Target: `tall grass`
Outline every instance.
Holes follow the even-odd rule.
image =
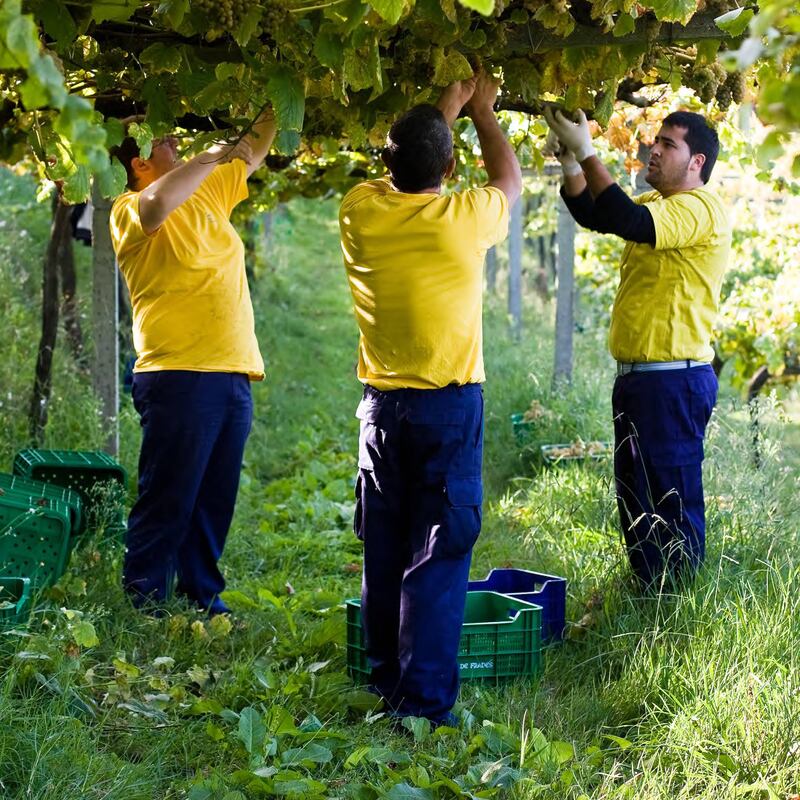
[[[767,402],[761,467],[754,466],[749,417],[728,398],[720,404],[710,430],[706,466],[709,553],[705,569],[685,592],[643,598],[630,582],[618,526],[609,463],[543,468],[536,454],[539,443],[610,437],[610,366],[601,329],[576,334],[575,378],[570,390],[552,390],[551,310],[529,300],[522,344],[511,343],[501,297],[487,299],[486,522],[474,556],[474,577],[504,563],[562,574],[569,578],[568,618],[573,622],[564,643],[547,650],[542,680],[500,686],[464,685],[458,708],[465,726],[457,732],[396,731],[344,674],[344,620],[340,601],[359,592],[360,549],[350,529],[357,425],[352,415],[360,392],[354,373],[356,334],[338,251],[333,203],[297,202],[277,218],[253,287],[259,337],[267,362],[268,379],[254,390],[257,420],[248,447],[236,517],[223,563],[237,620],[208,622],[176,601],[165,620],[133,613],[119,589],[121,546],[92,539],[75,554],[66,579],[39,601],[28,632],[0,634],[0,796],[30,800],[81,798],[236,800],[268,796],[354,798],[502,797],[571,800],[582,798],[778,798],[784,800],[800,789],[799,572],[797,461],[787,460],[783,439],[798,432]],[[20,280],[8,260],[1,262],[0,301],[15,330],[4,329],[2,341],[16,363],[2,366],[5,392],[24,397],[33,362],[22,347],[36,332],[35,278]],[[66,447],[93,446],[97,441],[91,392],[65,359],[57,372],[50,442]],[[536,400],[547,410],[527,449],[515,444],[508,417]],[[0,453],[10,454],[24,438],[24,403],[1,408]],[[6,214],[11,226],[28,226],[43,250],[47,210],[32,206]],[[124,400],[122,461],[134,475],[138,440],[137,419]],[[241,720],[262,720],[266,737],[258,749]],[[0,248],[11,245],[0,227]]]

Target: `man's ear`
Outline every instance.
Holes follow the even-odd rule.
[[[692,156],[692,162],[695,167],[697,172],[700,173],[706,161],[706,154],[698,153]]]
[[[447,167],[443,176],[443,180],[447,180],[454,174],[456,165],[456,161],[454,157],[451,157]]]

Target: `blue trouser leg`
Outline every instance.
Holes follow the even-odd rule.
[[[222,585],[215,554],[221,553],[230,522],[243,447],[253,406],[242,399],[250,394],[247,378],[241,375],[179,371],[135,374],[133,390],[134,403],[140,415],[143,434],[139,465],[139,495],[129,518],[123,574],[123,585],[136,604],[162,601],[170,597],[176,573],[180,570],[187,596],[201,608],[212,608]],[[197,572],[187,581],[188,565]],[[221,452],[226,456],[217,464]],[[222,496],[213,496],[218,489]]]
[[[444,718],[455,702],[459,686],[457,657],[472,547],[480,529],[483,404],[480,387],[474,385],[433,390],[401,390],[380,393],[368,387],[358,413],[362,420],[357,494],[356,529],[365,545],[362,610],[373,682],[399,715],[423,715],[435,720]]]
[[[702,481],[703,438],[716,398],[717,380],[710,366],[660,372],[632,373],[617,379],[612,400],[615,430],[615,474],[619,512],[632,570],[645,586],[657,584],[666,576],[691,576],[702,562],[705,554],[705,515]]]
[[[186,596],[211,613],[220,613],[228,610],[218,596],[225,589],[225,582],[217,563],[222,553],[233,516],[238,488],[244,449],[250,430],[252,418],[252,400],[249,382],[246,376],[234,374],[228,400],[229,405],[225,420],[219,432],[202,480],[190,523],[189,534],[178,548],[176,564],[177,568],[177,593]]]

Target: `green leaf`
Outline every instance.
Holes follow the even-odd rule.
[[[382,19],[393,25],[397,23],[406,8],[406,0],[370,0],[370,4]]]
[[[477,11],[484,16],[488,16],[493,13],[495,6],[494,0],[459,0],[460,4],[470,9]]]
[[[756,163],[761,169],[770,170],[774,167],[774,163],[783,153],[784,149],[780,134],[776,131],[771,131],[764,139],[762,143],[756,149]]]
[[[280,131],[302,131],[305,107],[305,94],[303,85],[299,78],[292,70],[281,66],[274,70],[267,81],[266,92],[275,112],[277,125]]]
[[[336,69],[340,68],[343,62],[344,54],[343,38],[332,31],[321,28],[316,38],[314,46],[314,54],[322,65],[332,69]]]
[[[141,92],[143,98],[147,104],[146,121],[156,135],[162,135],[173,127],[174,119],[172,110],[168,100],[168,87],[162,84],[162,77],[151,77],[144,82]]]
[[[319,744],[313,742],[309,742],[302,747],[288,749],[282,754],[281,759],[284,764],[298,764],[302,762],[307,761],[317,764],[327,763],[331,761],[333,757],[332,752],[327,748]]]
[[[721,40],[717,39],[706,39],[696,42],[697,56],[697,61],[701,64],[708,64],[712,63],[716,60],[716,56],[721,44]]]
[[[70,202],[78,202],[86,198],[89,193],[89,172],[82,164],[73,175],[68,178],[64,185],[64,196]],[[81,647],[93,647],[99,644],[99,639],[96,633],[94,625],[88,621],[82,620],[73,626],[71,632],[74,640]]]
[[[296,771],[289,770],[285,770],[275,774],[273,778],[275,790],[278,794],[285,795],[319,795],[326,791],[327,787],[322,783],[305,777]]]
[[[454,49],[444,53],[444,54],[435,66],[435,73],[431,83],[438,86],[446,86],[456,81],[468,79],[473,75],[473,70],[466,57]]]
[[[40,0],[35,12],[41,21],[47,35],[60,44],[74,43],[77,33],[77,27],[73,18],[63,0]]]
[[[223,711],[224,707],[219,701],[213,698],[203,697],[197,701],[188,709],[188,713],[194,715],[215,714],[219,714]]]
[[[99,189],[103,197],[112,198],[121,194],[127,189],[127,174],[125,169],[117,157],[113,157],[111,161],[108,169],[97,174],[95,178],[98,182]]]
[[[289,711],[280,706],[273,706],[268,717],[268,728],[271,734],[275,736],[286,734],[297,734],[298,730],[294,722],[294,719]]]
[[[33,19],[28,15],[13,17],[5,32],[5,44],[16,59],[20,67],[27,69],[30,64],[37,56],[39,51],[38,32]]]
[[[606,734],[602,737],[616,744],[621,750],[625,750],[632,747],[632,742],[622,737],[617,736],[609,734]]]
[[[118,118],[110,117],[103,123],[106,131],[106,146],[109,148],[115,147],[121,143],[125,137],[125,129],[123,123]]]
[[[282,155],[293,155],[299,150],[301,141],[301,135],[299,131],[280,130],[276,136],[274,141],[274,145],[277,151]]]
[[[152,71],[174,73],[180,69],[183,60],[181,50],[177,47],[168,45],[162,42],[157,42],[143,49],[139,57],[143,64],[150,66]]]
[[[141,158],[146,159],[150,157],[152,148],[153,132],[149,124],[145,122],[141,123],[133,122],[128,127],[128,133],[136,142],[139,149]]]
[[[248,753],[253,754],[259,753],[262,749],[266,738],[266,729],[263,720],[257,710],[251,707],[248,707],[242,710],[239,720],[238,737],[243,742]]]
[[[127,21],[141,4],[141,0],[99,0],[91,5],[91,17],[95,22],[112,21]]]
[[[50,104],[58,109],[63,108],[67,100],[68,95],[64,85],[63,78],[53,58],[48,54],[43,54],[31,62],[28,71],[28,79],[36,81],[48,94]],[[88,108],[88,101],[83,100]]]
[[[662,21],[687,23],[697,10],[697,0],[653,0],[652,4],[652,8],[657,18]]]
[[[237,27],[233,32],[234,40],[243,48],[254,35],[263,15],[263,10],[261,6],[254,3],[250,6]]]
[[[635,30],[635,20],[633,16],[626,13],[621,13],[612,30],[613,37],[621,37],[631,33]]]
[[[386,793],[382,796],[387,800],[434,800],[434,795],[430,790],[412,786],[405,782],[396,784]]]
[[[430,736],[431,730],[431,723],[426,717],[405,717],[402,722],[403,727],[410,731],[413,735],[414,741],[418,743],[423,742]]]
[[[605,128],[608,124],[614,109],[614,104],[617,86],[615,81],[611,81],[604,84],[603,94],[600,102],[595,105],[593,117],[601,127]]]
[[[189,8],[189,0],[163,0],[159,5],[157,9],[157,13],[163,15],[174,30],[180,25]]]
[[[754,11],[749,8],[738,7],[716,18],[715,23],[720,29],[728,33],[734,38],[742,35],[748,27],[751,20],[754,16]]]

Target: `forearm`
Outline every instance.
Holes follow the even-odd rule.
[[[592,155],[580,162],[584,177],[592,197],[596,199],[599,195],[615,182],[605,166],[596,155]]]
[[[577,197],[583,194],[587,187],[587,181],[582,171],[575,174],[568,174],[564,173],[562,178],[563,182],[563,192],[569,197]]]
[[[142,227],[147,234],[152,233],[160,227],[169,215],[192,195],[218,164],[219,153],[207,151],[198,155],[163,175],[140,192],[139,199],[139,214]]]
[[[478,110],[471,110],[471,116],[479,138],[484,165],[487,171],[490,185],[498,187],[506,193],[510,206],[517,200],[521,192],[521,170],[515,154],[503,132],[492,109],[487,108]]]
[[[445,91],[435,105],[442,113],[449,127],[452,128],[463,106],[463,104],[457,98],[450,96]]]
[[[562,196],[567,207],[576,222],[583,227],[602,233],[610,233],[620,237],[627,241],[655,245],[656,240],[655,227],[652,216],[647,208],[634,203],[616,183],[612,183],[598,197],[596,202],[592,199],[590,191],[585,188],[583,192],[575,196],[570,195],[562,187]]]
[[[247,167],[248,176],[260,166],[268,153],[276,136],[277,128],[272,110],[267,110],[261,114],[246,137],[250,142],[252,153],[252,158]]]

